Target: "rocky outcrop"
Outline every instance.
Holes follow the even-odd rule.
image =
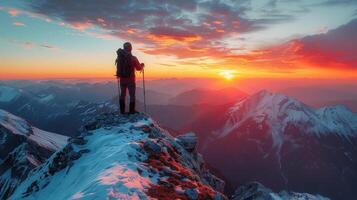
[[[177,142],[181,144],[187,151],[192,152],[196,150],[197,144],[197,137],[195,133],[191,132],[183,135],[180,135],[176,137]]]
[[[76,138],[70,139],[67,146],[52,156],[50,160],[36,169],[18,188],[10,199],[24,198],[29,199],[48,199],[48,194],[55,195],[59,199],[72,199],[79,196],[89,199],[97,199],[116,198],[131,199],[135,198],[142,199],[228,199],[222,194],[224,187],[224,182],[210,173],[206,167],[201,155],[195,151],[197,142],[194,134],[189,134],[175,138],[150,118],[142,114],[127,116],[122,116],[115,113],[109,113],[98,116],[81,129],[82,134]]]
[[[251,182],[237,188],[237,189],[231,199],[234,200],[296,200],[329,200],[328,198],[320,196],[321,195],[313,195],[306,193],[301,193],[282,191],[278,193],[274,193],[271,189],[265,187],[265,186],[258,182]]]

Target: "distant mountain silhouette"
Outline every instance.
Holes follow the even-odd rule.
[[[219,90],[199,89],[195,89],[188,91],[184,92],[169,100],[169,104],[178,105],[198,105],[202,104],[211,105],[223,105],[228,103],[237,101],[237,100],[246,96],[248,94],[235,88],[226,88],[224,89]]]

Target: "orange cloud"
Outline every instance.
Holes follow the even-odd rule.
[[[136,33],[136,30],[131,28],[127,30],[127,33],[132,34]]]
[[[151,34],[147,36],[147,38],[157,43],[165,45],[182,44],[188,43],[196,41],[201,40],[201,37],[197,35],[193,36],[184,36],[186,37],[178,36],[158,35],[155,35]]]
[[[221,21],[217,20],[212,22],[215,23],[213,24],[220,25],[224,23]]]
[[[21,11],[16,9],[10,9],[9,8],[8,13],[13,17],[17,16],[20,12],[21,14]]]
[[[168,27],[157,27],[149,30],[150,32],[146,38],[158,44],[165,45],[183,44],[187,44],[193,42],[202,40],[202,36],[181,29]]]
[[[25,24],[20,22],[14,22],[13,25],[16,26],[25,26]]]
[[[87,29],[91,27],[92,25],[92,23],[88,22],[71,22],[70,25],[71,27],[77,30],[78,30],[82,31]]]

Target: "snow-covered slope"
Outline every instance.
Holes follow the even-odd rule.
[[[67,146],[55,154],[45,163],[31,172],[30,176],[20,185],[10,199],[34,199],[38,200],[45,199],[59,200],[66,199],[226,199],[219,191],[223,190],[224,182],[214,176],[204,167],[204,163],[200,155],[195,150],[195,137],[192,133],[182,137],[174,138],[166,131],[162,129],[150,118],[143,115],[127,116],[125,117],[112,113],[99,116],[83,128],[81,136],[71,139]]]
[[[352,112],[346,107],[342,105],[337,105],[335,106],[330,106],[321,108],[316,111],[316,112],[319,116],[319,117],[324,123],[326,127],[328,127],[329,131],[333,133],[336,133],[341,135],[350,136],[356,136],[357,134],[357,114]]]
[[[50,150],[55,151],[63,147],[67,142],[68,137],[61,135],[49,132],[44,131],[30,125],[27,121],[8,112],[0,109],[0,125],[8,131],[13,134],[24,136],[28,140],[40,146]]]
[[[6,199],[13,191],[20,182],[25,179],[30,170],[42,164],[51,154],[65,146],[67,142],[67,138],[68,137],[44,131],[32,126],[25,120],[9,113],[3,110],[0,110],[0,199]]]

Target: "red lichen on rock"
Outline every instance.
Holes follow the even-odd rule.
[[[148,159],[146,160],[147,166],[153,170],[158,172],[161,176],[157,184],[153,184],[147,191],[147,195],[153,198],[162,199],[188,199],[188,197],[182,192],[188,189],[196,189],[198,192],[198,199],[213,199],[217,193],[209,186],[202,184],[198,177],[194,175],[193,171],[176,160],[180,157],[180,156],[178,151],[168,143],[160,141],[166,148],[167,152],[165,151],[155,154],[148,154]],[[182,188],[182,191],[175,191],[175,186],[178,186]]]
[[[148,189],[147,194],[149,196],[157,199],[164,200],[174,200],[178,199],[183,200],[189,199],[183,194],[178,194],[174,189],[161,185],[153,185]]]

